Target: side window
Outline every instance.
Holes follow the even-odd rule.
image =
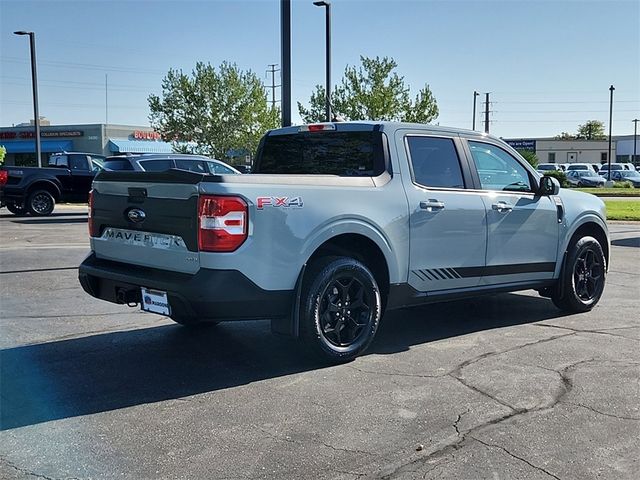
[[[531,184],[531,180],[527,171],[516,159],[504,150],[494,145],[479,142],[469,141],[470,150],[479,175],[482,189],[487,190],[532,192]]]
[[[54,156],[50,157],[49,163],[49,167],[65,167],[65,169],[68,165],[67,155],[60,155],[58,156]]]
[[[407,141],[415,182],[426,187],[459,188],[465,187],[458,155],[453,139],[443,138],[412,136],[408,136]]]
[[[69,155],[69,168],[74,171],[88,171],[88,163],[86,155],[75,155],[71,154],[73,155]]]
[[[199,160],[185,159],[175,159],[176,168],[190,171],[200,173],[207,173],[205,166],[203,161]]]
[[[159,160],[148,160],[140,162],[141,167],[146,171],[165,171],[173,168],[173,160],[169,159],[161,159]]]
[[[211,173],[216,174],[231,174],[235,173],[234,171],[227,167],[223,165],[219,164],[215,162],[207,162]]]

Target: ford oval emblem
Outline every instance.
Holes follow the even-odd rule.
[[[136,208],[130,209],[127,215],[130,221],[134,222],[135,223],[139,223],[145,220],[146,216],[145,212],[143,210]]]

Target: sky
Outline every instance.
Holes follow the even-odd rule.
[[[589,119],[601,120],[609,127],[609,86],[614,85],[613,135],[633,134],[633,119],[640,116],[640,1],[591,1],[547,0],[530,1],[332,0],[332,76],[337,83],[348,65],[358,65],[360,55],[393,57],[413,94],[428,83],[441,111],[436,124],[471,129],[473,92],[490,92],[490,133],[506,138],[551,137],[563,131],[574,132]],[[12,35],[15,30],[35,31],[40,113],[54,124],[108,123],[131,125],[148,125],[148,94],[160,94],[162,77],[172,68],[190,72],[198,60],[218,66],[223,61],[235,62],[241,69],[254,71],[267,85],[272,81],[266,73],[269,64],[280,63],[280,2],[276,0],[206,0],[64,1],[0,0],[0,126],[10,126],[33,118],[28,37]],[[307,102],[315,85],[324,83],[324,9],[314,6],[311,0],[292,0],[292,110],[294,123],[301,123],[295,101]],[[483,94],[478,100],[476,129],[482,128]]]

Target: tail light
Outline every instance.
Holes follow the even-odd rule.
[[[4,170],[0,170],[0,186],[3,186],[7,183],[8,179],[8,171]]]
[[[95,226],[93,220],[93,191],[92,189],[89,193],[88,206],[88,224],[89,236],[92,237],[96,236]]]
[[[198,245],[200,251],[221,252],[231,252],[236,250],[247,238],[248,211],[246,202],[242,198],[229,196],[200,195],[198,209]]]

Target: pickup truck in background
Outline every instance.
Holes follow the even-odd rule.
[[[52,214],[56,202],[86,203],[94,176],[102,169],[104,156],[92,154],[71,152],[50,155],[48,166],[43,168],[33,167],[5,166],[0,168],[0,206],[6,206],[9,211],[17,215],[29,214],[41,216]]]
[[[593,195],[562,189],[552,177],[541,177],[516,151],[497,138],[476,132],[423,125],[386,122],[347,122],[288,127],[268,132],[260,143],[251,175],[213,175],[174,170],[163,172],[102,172],[96,177],[90,199],[89,228],[91,251],[79,268],[79,281],[86,292],[94,297],[164,315],[183,325],[246,319],[270,319],[273,331],[303,338],[319,355],[334,362],[347,361],[362,353],[374,339],[383,311],[489,293],[535,289],[565,312],[586,312],[595,306],[603,292],[609,256],[609,239],[603,202]]]

